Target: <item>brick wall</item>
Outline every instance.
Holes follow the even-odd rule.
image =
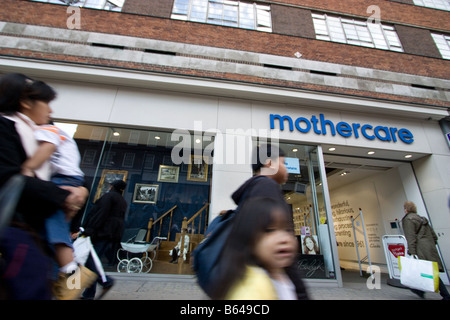
[[[254,52],[293,57],[295,52],[301,52],[303,59],[335,63],[372,68],[446,79],[449,79],[449,61],[441,59],[403,53],[393,52],[310,39],[311,34],[306,33],[298,34],[299,30],[291,29],[295,36],[273,33],[269,33],[183,21],[134,14],[113,12],[81,8],[81,30],[146,38],[249,51]],[[66,28],[66,22],[69,15],[66,6],[19,0],[2,0],[2,9],[0,13],[0,21],[7,21],[35,25],[50,26],[60,28]],[[353,3],[361,2],[367,5],[368,1],[357,1],[349,0],[344,2],[340,1],[329,1],[330,4],[340,3],[344,6]],[[388,4],[416,8],[416,7],[388,1],[381,1]],[[314,1],[296,1],[284,0],[287,2],[308,4]],[[298,9],[298,12],[306,13],[306,9]],[[160,6],[160,12],[167,10]],[[317,6],[325,1],[317,1]],[[135,1],[136,6],[140,0]]]
[[[133,13],[158,17],[170,17],[173,5],[174,0],[163,0],[165,1],[157,0],[126,0],[123,9],[122,7],[122,12]]]
[[[422,55],[430,57],[441,58],[441,54],[436,46],[429,30],[400,25],[396,25],[395,28],[398,35],[402,43],[403,48],[405,52],[414,54],[418,55]]]

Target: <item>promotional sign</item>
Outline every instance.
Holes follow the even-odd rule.
[[[299,174],[300,174],[300,165],[299,160],[300,159],[296,158],[285,157],[285,165],[288,173]]]
[[[406,238],[401,235],[383,235],[383,245],[386,257],[386,260],[389,272],[390,278],[400,279],[399,259],[397,258],[400,256],[405,256],[407,251],[407,245]]]

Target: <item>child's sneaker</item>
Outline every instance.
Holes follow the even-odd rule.
[[[97,274],[96,274],[87,268],[83,266],[79,266],[74,273],[68,274],[60,272],[58,275],[58,280],[54,283],[53,288],[53,294],[56,300],[73,300],[78,299],[81,295],[83,290],[89,287],[94,283],[97,278]]]

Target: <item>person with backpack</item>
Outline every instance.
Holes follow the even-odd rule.
[[[245,202],[237,216],[230,234],[225,245],[221,262],[221,271],[214,288],[212,296],[215,299],[238,300],[296,300],[297,296],[294,284],[287,275],[285,268],[291,266],[296,256],[298,248],[298,243],[294,233],[294,226],[292,220],[285,211],[286,207],[281,203],[271,198],[263,198],[255,197]]]
[[[197,275],[198,283],[207,294],[211,296],[215,290],[215,280],[220,273],[221,256],[224,246],[232,227],[235,216],[239,214],[240,209],[244,204],[248,200],[256,197],[269,198],[277,202],[281,207],[285,208],[284,212],[288,215],[291,220],[293,219],[291,207],[286,202],[280,186],[288,181],[288,173],[285,164],[285,153],[275,145],[265,144],[255,148],[253,152],[252,167],[254,172],[254,176],[245,182],[232,194],[232,198],[238,206],[235,210],[229,210],[212,221],[205,234],[206,238],[196,249],[193,254],[194,258],[194,270]],[[286,273],[294,285],[298,299],[309,299],[306,290],[294,261],[292,265],[285,268]]]

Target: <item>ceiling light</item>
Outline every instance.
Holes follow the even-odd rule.
[[[156,141],[157,140],[160,140],[162,138],[159,136],[155,136]]]
[[[114,131],[113,134],[113,136],[117,136],[115,137],[120,136],[120,133],[118,131]]]
[[[293,152],[297,152],[298,150],[299,149],[296,148],[292,149]]]
[[[368,154],[371,155],[375,154],[375,152],[373,151],[369,151]]]
[[[327,150],[331,151],[335,151],[337,149],[335,147],[331,147]]]
[[[198,145],[201,141],[198,137],[195,141]]]
[[[412,155],[410,154],[406,155],[405,154],[405,158],[412,158]]]

